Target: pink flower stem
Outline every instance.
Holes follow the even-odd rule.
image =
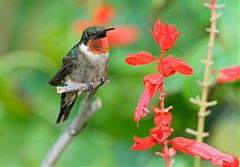
[[[170,167],[170,157],[168,153],[169,152],[168,149],[167,141],[165,141],[163,145],[163,149],[162,152],[164,155],[165,161],[165,165],[166,167]]]
[[[162,154],[164,155],[165,163],[166,167],[170,167],[170,157],[168,153],[170,152],[168,150],[167,139],[163,144]],[[160,88],[160,98],[159,96],[160,102],[160,110],[163,111],[164,111],[164,101],[165,95],[164,88],[164,84],[163,82]],[[166,50],[162,50],[161,52],[160,61],[159,59],[160,70],[160,74],[164,75],[163,72],[164,66],[163,62],[164,58],[164,53],[165,55]],[[164,77],[163,80],[164,82]]]
[[[166,51],[164,50],[162,50],[161,53],[159,62],[160,68],[160,74],[163,74],[163,65],[164,55]]]
[[[160,98],[159,96],[160,102],[160,109],[163,110],[164,110],[164,99],[165,95],[164,90],[164,85],[162,82],[162,86],[160,88]],[[162,50],[161,52],[160,61],[159,59],[160,70],[160,74],[163,74],[163,68],[164,64],[163,63],[165,50]],[[164,77],[163,80],[164,82]]]
[[[163,84],[160,88],[160,98],[159,96],[160,102],[160,108],[163,112],[164,108],[164,101],[165,95],[164,91],[164,87]]]

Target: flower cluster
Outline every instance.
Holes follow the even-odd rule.
[[[80,20],[75,23],[75,28],[77,32],[82,33],[83,30],[88,27],[92,25],[96,25],[109,26],[109,22],[114,18],[116,12],[115,11],[112,5],[108,4],[105,3],[96,7],[91,14],[91,21],[87,20]],[[115,28],[115,30],[110,33],[107,34],[108,39],[110,44],[113,45],[117,45],[128,44],[136,40],[139,34],[138,33],[138,29],[136,26],[128,25],[122,25],[120,26],[114,26]],[[124,39],[123,37],[124,35]]]
[[[152,147],[155,143],[160,142],[158,143],[163,144],[167,139],[172,132],[173,130],[170,126],[172,118],[172,115],[168,110],[172,109],[172,106],[169,107],[164,110],[166,111],[161,111],[159,108],[155,107],[152,108],[155,113],[154,120],[154,122],[156,126],[151,129],[150,132],[150,136],[144,138],[140,138],[136,136],[134,136],[135,144],[130,148],[133,150],[144,150]]]
[[[138,105],[136,109],[134,118],[137,122],[149,112],[147,108],[152,98],[159,89],[161,93],[164,96],[163,87],[163,81],[164,77],[172,76],[176,72],[187,75],[192,75],[193,71],[192,67],[186,63],[183,59],[177,58],[171,55],[164,58],[164,53],[173,46],[176,40],[181,33],[177,31],[175,25],[170,26],[167,22],[165,25],[158,20],[154,26],[154,31],[151,33],[162,49],[161,55],[159,59],[155,57],[150,53],[146,51],[142,51],[135,53],[130,53],[126,54],[127,57],[125,61],[131,65],[140,65],[149,63],[153,61],[157,62],[157,68],[160,73],[155,73],[145,76],[143,80],[144,82],[144,91],[139,101]],[[165,108],[161,108],[162,111]]]
[[[182,59],[169,55],[165,58],[164,56],[165,52],[169,50],[174,44],[176,40],[181,33],[176,31],[176,26],[168,23],[164,24],[158,20],[154,26],[154,30],[149,30],[161,48],[161,53],[160,58],[157,58],[150,53],[146,51],[142,51],[135,53],[130,53],[126,54],[127,57],[125,61],[131,65],[139,65],[146,64],[152,62],[156,62],[157,64],[158,73],[153,73],[148,75],[144,77],[143,81],[144,85],[144,90],[141,96],[135,111],[134,116],[134,120],[139,124],[140,119],[145,116],[150,112],[148,108],[151,100],[156,93],[160,90],[160,107],[151,107],[155,114],[154,117],[154,122],[155,126],[149,131],[149,136],[141,138],[134,136],[135,144],[130,148],[133,150],[144,150],[150,148],[157,143],[162,145],[162,152],[156,152],[156,154],[165,158],[166,167],[170,167],[170,158],[174,156],[177,150],[181,151],[185,153],[200,157],[204,159],[211,160],[214,165],[228,167],[237,167],[239,162],[238,162],[237,158],[231,155],[225,154],[211,147],[206,144],[198,142],[197,141],[181,137],[176,137],[169,141],[168,138],[174,130],[170,127],[172,119],[172,115],[169,111],[173,108],[172,106],[166,107],[164,105],[164,99],[165,95],[164,88],[164,78],[174,75],[177,72],[186,75],[191,75],[193,71],[192,67]],[[171,148],[167,148],[170,143],[172,146]]]

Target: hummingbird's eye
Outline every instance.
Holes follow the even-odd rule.
[[[86,38],[87,36],[89,38],[91,35],[88,31],[86,34]]]

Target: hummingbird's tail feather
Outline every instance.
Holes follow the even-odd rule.
[[[61,94],[60,112],[59,113],[58,117],[56,121],[56,123],[60,123],[61,121],[63,122],[67,120],[70,112],[75,102],[77,95],[77,93],[75,92],[71,92],[69,93],[65,93]]]

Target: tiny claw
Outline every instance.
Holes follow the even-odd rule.
[[[99,86],[101,86],[108,80],[104,77],[102,77],[100,82]]]
[[[91,84],[87,84],[87,88],[88,87],[86,91],[92,91],[93,89],[93,85]]]

